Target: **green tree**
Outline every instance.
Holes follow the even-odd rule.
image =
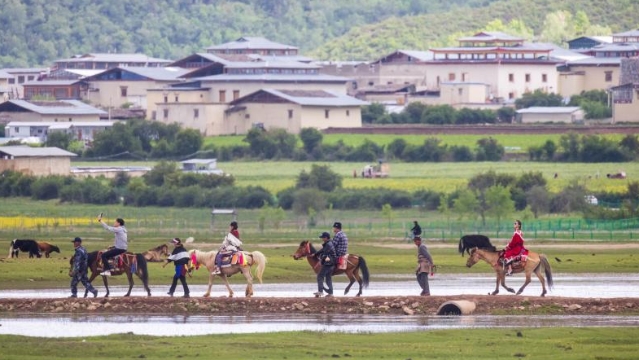
[[[529,209],[531,210],[533,214],[536,220],[540,215],[548,212],[550,205],[550,195],[545,187],[541,186],[535,186],[526,191],[526,198]]]
[[[293,211],[297,214],[301,214],[308,215],[310,210],[317,212],[321,212],[322,210],[326,209],[327,203],[325,194],[321,191],[315,188],[305,188],[299,189],[294,193],[294,201],[292,207]]]
[[[547,107],[562,106],[563,104],[563,99],[561,95],[553,93],[547,93],[538,89],[533,92],[524,93],[521,98],[515,100],[515,105],[517,109],[530,108],[528,107],[539,106]]]
[[[475,194],[471,191],[466,189],[460,191],[457,198],[453,200],[453,212],[459,214],[459,220],[466,216],[467,216],[471,219],[475,219],[477,216],[480,204]]]
[[[322,144],[323,135],[318,129],[314,128],[303,128],[300,132],[299,136],[303,144],[304,150],[309,154],[313,152],[313,150]]]
[[[510,197],[510,192],[508,188],[497,185],[487,189],[485,197],[486,197],[486,213],[491,216],[496,217],[498,224],[505,215],[514,213],[515,209],[514,202]]]
[[[72,140],[71,135],[61,131],[56,131],[52,132],[49,132],[47,136],[47,140],[44,144],[48,147],[55,147],[66,150],[69,149]]]
[[[330,192],[342,186],[342,176],[331,170],[330,166],[313,164],[309,173],[304,170],[299,174],[296,184],[296,188],[300,189],[307,188],[315,188],[323,191]]]
[[[178,132],[176,136],[174,148],[175,155],[180,156],[184,156],[193,154],[197,152],[201,147],[203,142],[203,138],[201,134],[198,130],[194,129],[183,129]]]
[[[380,119],[389,114],[383,104],[375,102],[369,105],[363,105],[361,111],[362,123],[369,124],[378,123]]]
[[[503,146],[499,144],[497,140],[489,137],[490,138],[482,138],[477,141],[476,156],[477,161],[500,161],[504,154],[505,150]]]

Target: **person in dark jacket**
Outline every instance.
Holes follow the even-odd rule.
[[[187,272],[188,263],[190,258],[188,251],[184,247],[179,238],[175,238],[171,241],[174,245],[174,249],[171,254],[168,258],[163,266],[164,268],[168,263],[173,262],[175,266],[175,273],[173,277],[172,284],[168,293],[168,295],[172,297],[177,285],[178,278],[182,284],[184,292],[183,298],[190,298],[188,285],[187,285],[185,276]]]
[[[328,232],[324,232],[319,236],[324,242],[321,250],[315,253],[315,256],[319,259],[321,266],[320,272],[317,275],[318,292],[314,293],[315,297],[322,297],[324,289],[324,281],[326,281],[327,289],[327,297],[333,297],[332,274],[337,264],[337,257],[334,244]]]
[[[72,269],[69,275],[72,277],[71,284],[71,298],[77,298],[77,288],[78,282],[81,282],[86,289],[93,294],[94,297],[97,297],[98,292],[91,284],[88,280],[87,274],[88,268],[88,255],[86,249],[82,245],[82,240],[80,237],[76,237],[72,242],[73,242],[75,250]]]
[[[413,239],[417,238],[421,238],[422,230],[420,226],[417,221],[414,221],[414,226],[411,230],[411,231],[413,235]]]

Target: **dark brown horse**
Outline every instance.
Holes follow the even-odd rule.
[[[333,275],[346,274],[350,282],[343,293],[346,295],[356,280],[359,285],[359,291],[356,295],[358,298],[362,293],[362,289],[368,287],[369,283],[369,272],[365,260],[362,256],[351,254],[349,254],[347,261],[347,269],[341,269],[335,268]],[[314,255],[317,251],[309,241],[302,241],[293,256],[296,261],[306,256],[306,258],[316,274],[318,274],[321,268],[320,262]],[[362,275],[360,278],[359,270],[361,270]]]
[[[46,258],[49,258],[51,252],[55,252],[60,253],[60,249],[56,246],[47,242],[39,241],[37,243],[39,249],[41,253],[44,253]]]
[[[142,253],[147,262],[162,262],[170,255],[169,248],[167,244],[163,244],[148,250]]]
[[[128,291],[124,296],[129,297],[133,286],[133,279],[132,274],[134,273],[143,281],[144,287],[147,292],[148,296],[152,296],[148,284],[148,278],[147,261],[141,253],[135,254],[127,252],[127,253],[122,254],[122,264],[111,270],[112,276],[116,276],[126,274],[128,279],[129,287]],[[91,276],[89,278],[89,282],[92,282],[99,274],[102,270],[98,263],[101,265],[101,262],[98,251],[88,253],[88,268],[91,272]],[[108,297],[110,293],[109,290],[107,276],[102,276],[103,282],[106,289],[105,297]],[[73,266],[74,255],[70,258],[71,270]],[[87,297],[88,292],[85,288],[85,293],[84,297]]]

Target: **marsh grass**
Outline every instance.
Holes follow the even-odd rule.
[[[58,339],[0,335],[0,341],[4,359],[18,359],[25,360],[46,358],[51,359],[121,358],[172,359],[178,358],[199,359],[215,358],[226,359],[316,359],[337,358],[360,359],[447,359],[451,360],[486,359],[511,359],[515,358],[575,360],[598,359],[634,360],[639,343],[639,328],[536,328],[437,330],[422,332],[388,333],[384,334],[359,334],[304,332],[290,332],[255,334],[238,334],[180,337],[156,337],[127,334],[85,338],[62,338]]]

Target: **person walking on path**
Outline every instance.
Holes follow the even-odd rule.
[[[414,221],[414,225],[411,231],[413,235],[413,239],[416,238],[421,238],[422,230],[420,226],[417,221]]]
[[[102,253],[101,258],[103,266],[103,270],[99,275],[106,276],[111,276],[111,268],[108,261],[109,259],[126,252],[128,248],[128,237],[127,230],[125,227],[125,221],[121,218],[117,218],[114,223],[114,226],[109,226],[102,221],[102,214],[99,214],[98,220],[103,227],[108,231],[114,233],[114,247]]]
[[[417,282],[420,286],[422,290],[420,296],[430,296],[429,282],[428,278],[429,274],[433,274],[434,265],[433,260],[426,246],[423,242],[421,238],[416,237],[414,240],[415,245],[418,247],[418,253],[417,257],[418,261],[418,265],[416,271]]]
[[[76,237],[72,242],[75,250],[72,269],[69,275],[72,279],[70,284],[71,290],[71,298],[77,298],[77,286],[80,281],[86,289],[88,291],[92,293],[94,297],[97,297],[98,292],[91,284],[88,280],[87,271],[88,273],[88,255],[86,249],[82,245],[82,240],[80,237]]]
[[[169,290],[168,295],[172,297],[176,288],[178,279],[179,279],[183,287],[184,293],[183,298],[190,298],[190,293],[185,277],[190,256],[188,252],[184,247],[180,239],[179,238],[175,238],[171,241],[174,246],[174,249],[163,266],[164,267],[171,262],[173,262],[175,266],[175,273],[172,280],[172,284]]]
[[[322,297],[324,289],[324,281],[326,281],[327,289],[326,287],[327,297],[332,297],[333,295],[332,274],[336,266],[337,258],[334,245],[328,232],[323,232],[319,237],[324,241],[321,250],[316,253],[315,255],[319,260],[322,267],[317,275],[318,292],[314,293],[315,297]]]

